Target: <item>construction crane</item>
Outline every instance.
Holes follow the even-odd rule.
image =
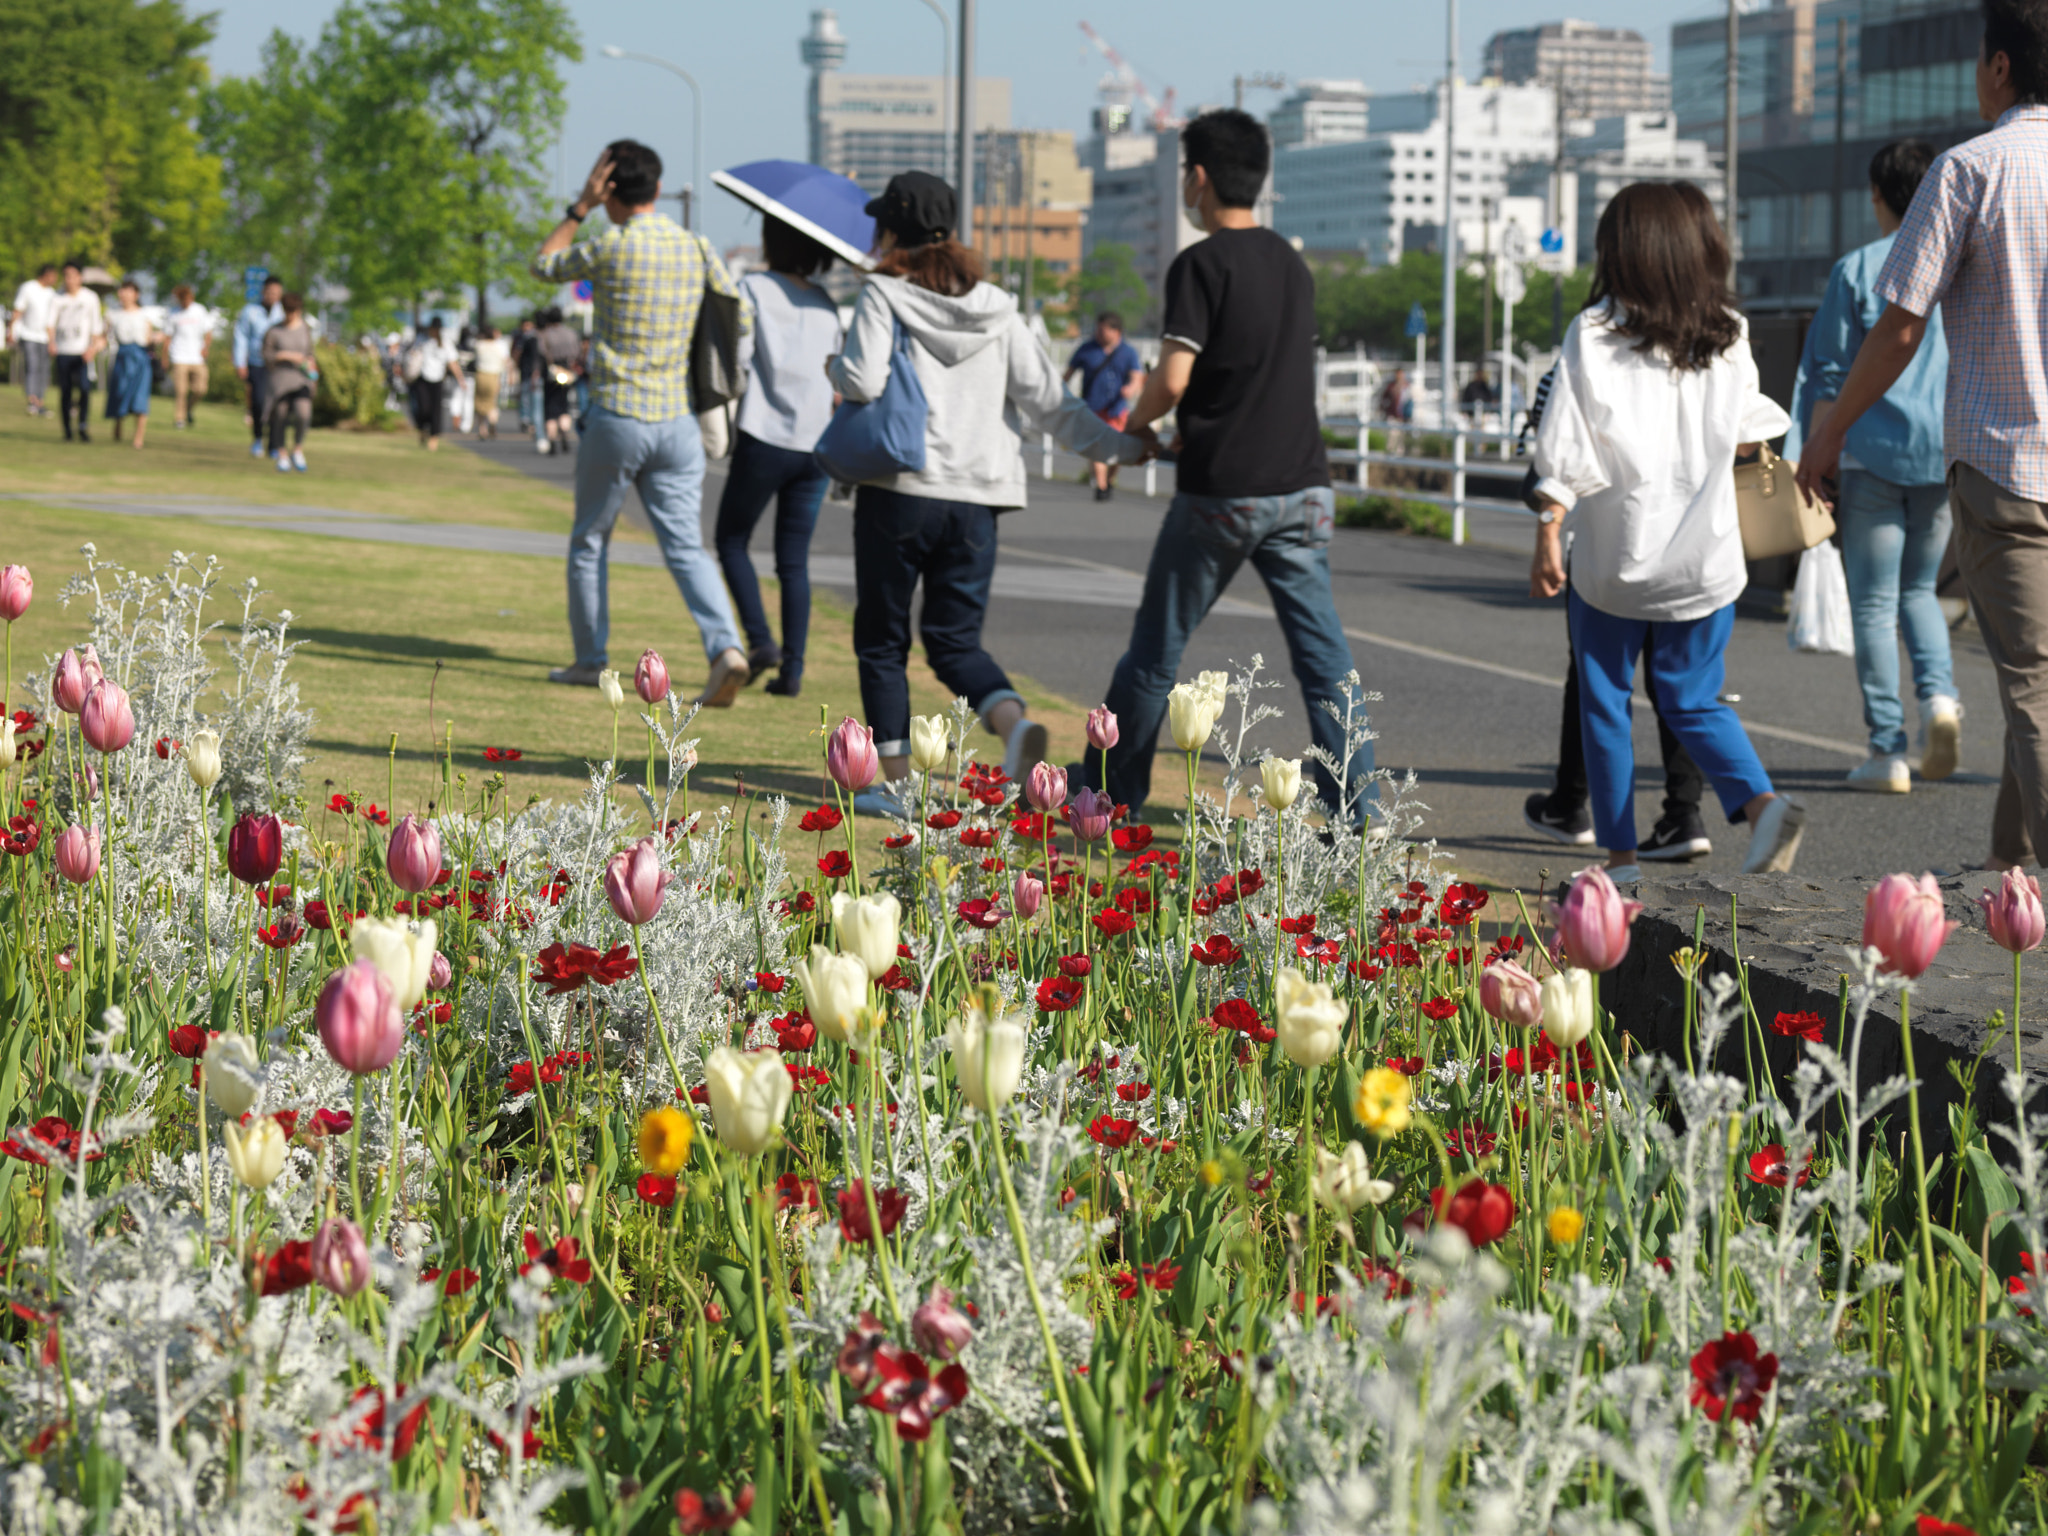
[[[1134,97],[1147,108],[1149,125],[1155,131],[1183,126],[1175,110],[1175,89],[1168,86],[1162,98],[1155,98],[1131,64],[1086,20],[1078,23],[1084,34],[1111,67],[1111,73],[1104,78],[1099,87],[1105,105],[1098,115],[1098,130],[1107,133],[1118,131],[1125,124],[1108,120],[1119,115],[1127,122],[1130,99]]]

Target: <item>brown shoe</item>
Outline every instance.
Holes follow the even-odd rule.
[[[750,679],[751,674],[745,655],[736,648],[728,648],[714,660],[706,686],[697,701],[708,707],[730,708]]]

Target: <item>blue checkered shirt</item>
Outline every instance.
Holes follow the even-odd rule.
[[[1944,414],[1944,460],[1967,463],[2021,499],[2048,503],[2048,105],[2018,105],[2005,112],[1991,130],[1943,152],[1928,169],[1875,286],[1876,296],[1917,316],[1927,316],[1938,302],[1950,352]]]
[[[688,413],[691,345],[707,281],[713,292],[737,296],[736,284],[708,243],[658,212],[646,212],[553,255],[537,257],[530,269],[537,278],[558,283],[590,279],[594,309],[589,366],[593,403],[619,415],[647,421],[665,421]],[[740,310],[742,334],[750,329],[751,319],[744,304]]]

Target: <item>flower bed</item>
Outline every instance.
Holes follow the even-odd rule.
[[[1858,1078],[1872,1002],[1923,974],[1949,935],[1937,895],[1900,875],[1873,890],[1840,1016],[1761,1016],[1681,950],[1689,1010],[1678,1060],[1642,1051],[1600,1001],[1600,978],[1629,952],[1634,909],[1594,870],[1544,913],[1447,876],[1414,832],[1413,783],[1376,782],[1372,837],[1318,814],[1299,763],[1244,760],[1244,735],[1267,711],[1258,667],[1176,689],[1173,736],[1226,765],[1173,835],[1039,768],[1020,786],[976,762],[969,711],[918,722],[898,819],[864,827],[849,798],[877,773],[871,739],[849,719],[822,743],[822,804],[690,797],[697,729],[655,657],[590,701],[591,787],[579,803],[510,807],[494,759],[446,759],[432,806],[305,798],[295,780],[309,721],[290,688],[288,631],[246,606],[225,681],[201,648],[216,571],[183,563],[147,579],[90,560],[78,639],[0,726],[1,1231],[10,1311],[0,1355],[1,1524],[11,1531],[1733,1531],[1990,1530],[2042,1525],[2035,1443],[2048,1355],[2039,1323],[2044,1129],[1951,1121],[1953,1153],[1929,1165],[1912,1074],[1868,1088]],[[2039,893],[2015,878],[1990,910],[1992,934],[2017,953],[2041,942]],[[1696,1069],[1784,1037],[1803,1053],[1789,1079]],[[0,612],[10,626],[33,596],[25,571],[5,568]]]

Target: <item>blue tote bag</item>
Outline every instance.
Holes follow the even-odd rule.
[[[855,485],[909,472],[920,472],[925,468],[928,403],[912,362],[907,333],[899,320],[895,324],[889,379],[881,395],[871,402],[842,402],[813,450],[820,467],[836,482]]]

